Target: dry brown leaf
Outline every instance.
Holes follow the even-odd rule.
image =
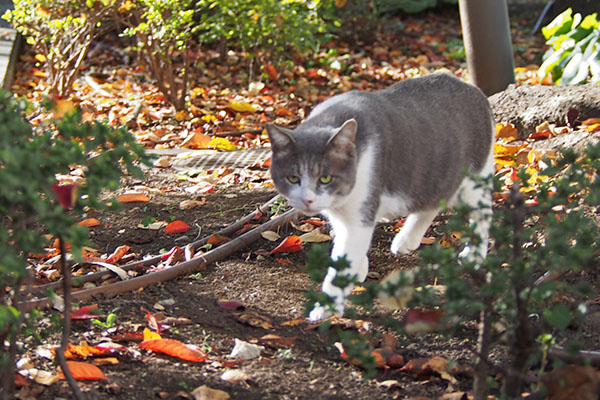
[[[258,339],[259,342],[265,345],[276,348],[281,348],[292,347],[295,343],[298,337],[283,337],[278,335],[272,334],[267,334]]]
[[[127,192],[117,197],[117,200],[121,203],[142,202],[149,202],[150,198],[145,194],[141,192]]]
[[[542,376],[541,381],[548,391],[552,400],[598,400],[598,386],[600,382],[600,377],[598,372],[592,366],[581,366],[572,364],[558,368]]]
[[[190,392],[194,400],[227,400],[231,397],[228,393],[220,390],[211,388],[205,385],[203,385]]]

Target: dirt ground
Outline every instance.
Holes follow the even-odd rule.
[[[100,399],[186,399],[194,388],[204,385],[227,392],[234,399],[400,399],[424,397],[432,398],[470,389],[473,381],[468,375],[459,375],[453,384],[436,374],[418,376],[410,372],[381,370],[376,379],[365,379],[361,369],[342,359],[328,336],[305,322],[295,326],[281,326],[284,322],[304,317],[304,292],[312,286],[304,269],[307,252],[288,253],[291,264],[279,264],[274,256],[256,255],[262,250],[275,248],[276,243],[261,239],[244,250],[211,265],[199,275],[183,277],[110,298],[96,298],[81,305],[96,303],[105,314],[116,309],[117,320],[116,329],[106,330],[85,321],[75,321],[71,342],[76,344],[83,340],[94,345],[117,333],[140,331],[147,326],[144,308],[154,313],[161,311],[168,316],[189,318],[191,324],[176,326],[162,335],[201,347],[208,353],[210,359],[203,363],[186,362],[169,356],[149,353],[130,343],[125,343],[131,351],[119,357],[119,364],[101,366],[107,378],[106,382],[80,382],[80,386]],[[272,189],[244,189],[237,186],[216,189],[215,193],[205,194],[206,204],[189,212],[178,209],[179,202],[192,196],[177,192],[178,183],[171,171],[153,168],[148,171],[144,187],[148,190],[174,191],[153,195],[150,202],[125,205],[121,212],[95,215],[103,224],[92,229],[92,239],[100,251],[109,253],[118,245],[129,244],[138,256],[152,254],[195,239],[199,225],[203,236],[209,235],[251,212],[275,194]],[[451,339],[436,334],[399,336],[398,353],[408,359],[441,356],[458,364],[470,364],[477,335],[475,323],[459,329],[459,335]],[[253,341],[266,334],[298,338],[291,348],[265,348],[260,357],[235,366],[248,376],[244,382],[232,384],[220,378],[227,369],[223,364],[234,345],[234,339]],[[379,227],[370,251],[371,279],[379,279],[394,269],[414,267],[418,256],[393,257],[389,250],[392,235]],[[241,301],[246,308],[270,319],[274,328],[266,329],[245,325],[234,318],[235,313],[217,305],[219,299]],[[181,235],[168,235],[161,231],[149,231],[135,228],[148,215],[160,220],[180,219],[194,227],[181,242]],[[39,386],[39,399],[70,398],[72,392],[64,380],[46,387]],[[371,334],[375,342],[382,332],[392,332],[382,324],[382,314],[376,309],[368,314],[358,308],[358,318],[372,324]],[[596,318],[590,320],[584,341],[587,349],[597,349],[600,344]],[[52,362],[40,356],[34,345],[27,355],[40,368],[53,369]],[[47,348],[59,345],[60,336],[57,332],[44,342],[42,347]],[[139,186],[142,182],[126,180],[125,189]],[[288,225],[280,232],[282,237],[295,231]],[[385,385],[385,381],[396,381],[390,389]],[[435,228],[427,235],[437,236]]]

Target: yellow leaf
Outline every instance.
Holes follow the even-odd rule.
[[[211,140],[208,144],[208,148],[216,149],[226,151],[233,151],[237,150],[237,149],[236,145],[224,138],[216,138]]]
[[[144,341],[156,339],[161,339],[161,335],[147,328],[145,328],[143,332],[143,339]]]
[[[212,115],[204,115],[200,118],[204,121],[208,123],[213,123],[218,122],[218,118],[216,116]]]
[[[240,102],[233,100],[228,106],[228,108],[230,108],[238,112],[254,112],[256,111],[255,107],[251,104],[246,102]]]
[[[36,60],[40,62],[44,62],[46,61],[46,57],[42,54],[36,54],[35,57]]]
[[[504,123],[497,123],[496,126],[496,139],[503,139],[507,141],[507,142],[511,142],[518,139],[518,130],[513,124],[509,123],[508,124]]]
[[[528,144],[518,145],[509,145],[497,144],[498,143],[494,144],[494,152],[496,157],[505,157],[514,155],[520,150],[528,146],[526,145]]]

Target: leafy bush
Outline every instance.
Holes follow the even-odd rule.
[[[185,109],[188,92],[188,82],[193,56],[190,52],[190,48],[194,40],[194,34],[200,27],[195,23],[194,18],[193,0],[136,0],[123,2],[119,8],[118,17],[128,28],[122,33],[126,36],[135,38],[135,48],[139,53],[143,62],[149,69],[159,88],[169,102],[174,105],[177,110]]]
[[[584,83],[589,80],[593,83],[600,83],[600,23],[597,19],[597,13],[589,15],[584,18],[578,13],[572,16],[572,9],[570,8],[557,16],[548,26],[542,28],[542,32],[550,47],[543,56],[543,61],[538,73],[541,79],[550,74],[554,82],[560,85],[566,85]]]
[[[69,95],[80,66],[92,43],[102,31],[103,23],[107,17],[114,12],[113,4],[114,0],[14,0],[14,9],[6,12],[2,17],[11,23],[16,30],[27,38],[27,43],[33,46],[40,55],[45,67],[49,82],[49,93],[56,97],[65,97]]]
[[[197,4],[199,16],[199,40],[203,43],[218,43],[222,41],[239,46],[248,51],[259,61],[277,64],[282,61],[291,58],[295,52],[316,51],[323,40],[327,39],[327,26],[318,11],[321,1],[291,0],[198,0]]]
[[[581,320],[586,312],[585,301],[576,300],[565,305],[563,294],[572,299],[580,299],[593,294],[590,284],[582,279],[581,271],[592,267],[598,248],[598,227],[588,212],[600,201],[600,181],[597,177],[600,166],[600,144],[587,147],[581,155],[567,149],[542,175],[557,177],[541,183],[536,192],[528,184],[530,178],[525,171],[521,171],[509,197],[494,213],[491,234],[494,239],[494,248],[481,266],[458,258],[455,247],[443,248],[438,244],[427,246],[420,251],[421,265],[413,270],[394,273],[380,284],[371,282],[364,284],[366,291],[352,299],[357,304],[372,308],[375,297],[387,304],[440,311],[439,328],[450,334],[465,326],[463,322],[479,320],[478,348],[472,350],[477,356],[475,371],[474,395],[476,399],[487,399],[487,381],[492,372],[500,371],[503,378],[502,398],[519,398],[525,388],[525,374],[535,363],[540,363],[542,374],[547,366],[544,343],[552,342],[552,333],[575,326],[582,330]],[[456,234],[464,240],[472,240],[475,232],[468,222],[468,209],[460,205],[444,229],[446,235]],[[365,367],[374,365],[367,342],[345,332],[340,332],[346,350]],[[311,277],[319,279],[330,264],[341,268],[329,259],[324,248],[313,250],[308,260]],[[308,309],[316,301],[327,305],[326,294],[311,292]],[[507,358],[498,360],[491,357],[492,351],[501,346],[506,350]],[[436,280],[446,289],[441,294],[428,284]],[[400,333],[406,333],[409,327],[390,320]],[[534,200],[525,202],[522,192],[536,193]],[[568,275],[568,283],[556,278]],[[341,287],[346,282],[333,282]]]
[[[13,372],[17,348],[17,338],[25,320],[24,314],[18,306],[26,294],[26,289],[32,278],[27,261],[28,255],[41,253],[49,245],[47,235],[60,236],[71,245],[71,251],[75,259],[80,259],[82,246],[89,243],[87,228],[76,225],[74,218],[83,214],[86,208],[102,209],[107,207],[98,197],[103,188],[113,189],[118,187],[123,168],[135,175],[142,176],[141,169],[134,164],[140,161],[147,162],[142,147],[136,144],[133,136],[124,130],[114,130],[103,124],[81,122],[81,112],[76,111],[50,124],[33,129],[22,117],[27,106],[24,102],[15,101],[10,93],[2,91],[0,95],[0,120],[3,130],[0,140],[0,180],[3,186],[0,196],[0,293],[0,368],[2,372],[4,393],[8,398],[14,379]],[[67,174],[74,166],[80,166],[85,172],[85,182],[79,189],[72,213],[66,214],[53,190],[57,174]]]

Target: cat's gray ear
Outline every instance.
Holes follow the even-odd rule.
[[[354,119],[349,119],[338,129],[328,141],[328,147],[336,147],[339,149],[344,149],[348,150],[354,147],[356,137],[357,127],[357,121]]]
[[[282,150],[287,146],[295,144],[295,141],[291,133],[291,130],[281,127],[279,127],[271,123],[266,123],[265,127],[271,143],[272,148],[274,151],[278,151]]]

